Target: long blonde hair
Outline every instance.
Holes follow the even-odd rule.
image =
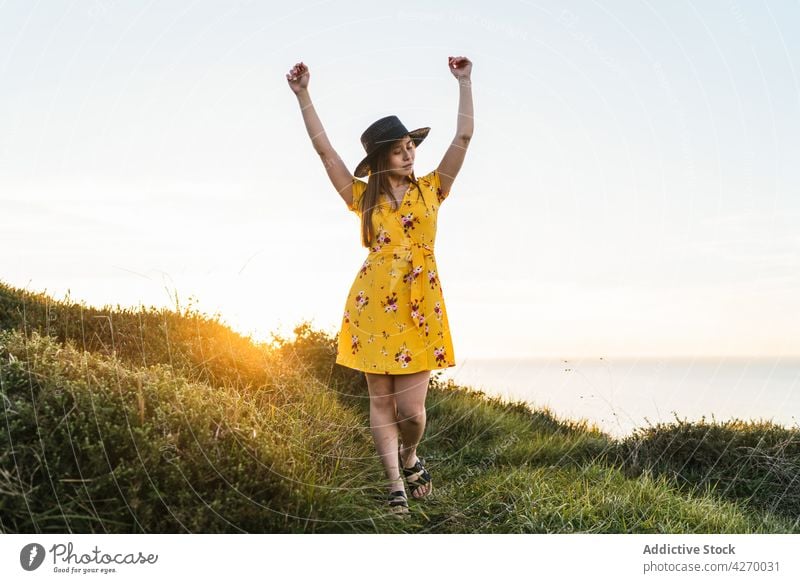
[[[363,247],[372,247],[374,235],[371,217],[377,206],[380,192],[391,193],[391,184],[388,177],[388,160],[392,144],[390,143],[385,147],[381,148],[375,155],[365,191],[360,202],[361,216],[361,238]],[[419,190],[419,186],[414,172],[412,170],[411,181]],[[397,204],[402,204],[401,199]]]

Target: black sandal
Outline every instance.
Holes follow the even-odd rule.
[[[432,479],[429,473],[423,464],[422,458],[419,458],[413,467],[407,468],[403,467],[402,470],[406,481],[413,497],[414,492],[421,487],[427,484],[431,484],[427,494],[414,498],[423,498],[429,496],[433,491]]]
[[[406,494],[404,490],[400,490],[389,493],[388,500],[390,511],[398,515],[405,515],[410,512]]]

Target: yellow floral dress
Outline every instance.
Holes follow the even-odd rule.
[[[411,183],[397,209],[392,209],[389,197],[383,193],[372,215],[373,244],[348,293],[337,343],[336,363],[360,371],[382,374],[406,374],[455,366],[454,354],[441,283],[439,279],[434,252],[437,214],[440,205],[449,193],[442,193],[439,172],[435,170],[417,179],[419,189]],[[368,183],[353,177],[353,201],[349,209],[361,217],[360,202]]]

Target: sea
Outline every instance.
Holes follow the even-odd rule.
[[[800,416],[800,358],[730,358],[661,358],[638,358],[590,358],[574,359],[540,358],[514,359],[464,358],[455,366],[437,372],[442,380],[451,379],[455,382],[510,401],[523,401],[533,406],[546,406],[560,419],[584,419],[616,438],[627,436],[636,428],[653,426],[659,423],[673,423],[677,420],[719,422],[731,419],[768,421],[797,430]]]

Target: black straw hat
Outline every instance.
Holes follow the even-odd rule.
[[[354,172],[355,177],[364,177],[370,169],[374,155],[390,143],[409,135],[417,146],[425,139],[431,128],[423,127],[410,131],[408,131],[402,122],[394,114],[377,120],[366,129],[361,137],[361,142],[368,155],[358,164]]]

